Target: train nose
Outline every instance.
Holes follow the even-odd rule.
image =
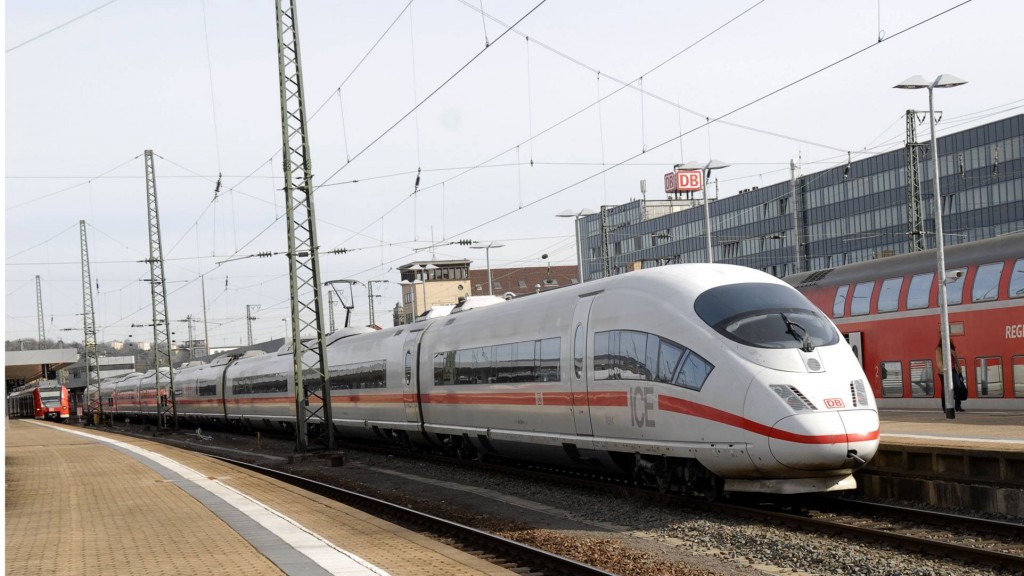
[[[844,410],[792,415],[782,419],[773,426],[769,435],[769,448],[773,457],[781,464],[792,469],[807,470],[859,469],[873,457],[878,446],[879,430],[877,413],[873,410]]]

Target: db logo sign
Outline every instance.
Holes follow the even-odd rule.
[[[846,406],[842,398],[828,398],[824,400],[825,407],[830,408],[842,408]]]
[[[702,173],[700,170],[677,170],[675,174],[676,176],[676,186],[678,191],[696,191],[701,190],[703,182]]]

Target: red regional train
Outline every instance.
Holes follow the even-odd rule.
[[[936,251],[929,250],[790,276],[783,278],[810,299],[837,325],[862,363],[880,408],[940,408],[940,390],[936,383],[936,351],[940,338]],[[1024,232],[947,247],[945,251],[946,280],[950,333],[969,391],[965,409],[1024,410]]]
[[[45,383],[38,386],[24,389],[13,393],[8,396],[8,415],[12,418],[30,418],[50,420],[61,422],[66,421],[70,415],[70,407],[68,390],[65,386],[52,383]]]

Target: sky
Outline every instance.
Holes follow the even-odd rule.
[[[928,110],[927,92],[891,88],[911,75],[955,74],[969,84],[935,92],[939,135],[1020,113],[1024,102],[1024,43],[1020,36],[1024,5],[1014,0],[739,1],[473,0],[296,0],[322,279],[388,280],[375,286],[378,323],[390,326],[390,311],[400,299],[398,267],[413,261],[470,259],[474,269],[485,269],[484,252],[454,242],[503,243],[490,251],[491,268],[577,264],[573,220],[556,214],[663,197],[663,175],[677,163],[718,159],[731,165],[714,173],[719,197],[788,179],[791,159],[805,174],[903,146],[906,109]],[[6,340],[38,337],[37,275],[47,339],[82,341],[81,220],[85,223],[98,341],[152,340],[152,321],[144,151],[153,150],[169,316],[176,341],[187,340],[187,317],[195,318],[196,339],[208,332],[212,347],[247,343],[246,305],[258,306],[251,328],[256,342],[284,336],[290,311],[281,150],[282,137],[274,2],[245,0],[7,0],[5,7],[4,328]],[[366,324],[368,313],[366,286],[354,286],[353,324]]]

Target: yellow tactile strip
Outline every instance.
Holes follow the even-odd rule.
[[[7,574],[273,574],[281,573],[229,527],[184,492],[142,464],[111,449],[65,433],[30,424],[13,422],[8,430],[7,543]],[[511,574],[481,559],[324,498],[187,451],[118,435],[110,436],[173,458],[208,477],[215,478],[279,511],[335,544],[396,575]],[[86,513],[119,498],[132,506],[134,513],[106,506],[102,512],[90,512],[91,522],[84,519]],[[250,566],[250,560],[231,556],[241,547],[263,564]],[[54,527],[52,536],[41,537],[39,516],[48,517],[46,524]],[[36,476],[53,476],[45,490],[38,490]],[[41,551],[59,549],[59,559],[49,563]],[[202,525],[212,523],[229,537],[209,533]],[[58,503],[64,518],[55,518],[50,509]],[[32,553],[21,555],[16,547],[32,548]],[[55,467],[63,470],[55,475],[41,472]],[[78,538],[81,542],[68,547],[68,538]],[[152,521],[165,516],[168,522]]]
[[[221,520],[181,489],[144,465],[104,445],[27,422],[13,421],[6,428],[5,545],[7,574],[31,575],[35,574],[76,575],[114,574],[158,576],[191,574],[274,575],[283,573]]]

